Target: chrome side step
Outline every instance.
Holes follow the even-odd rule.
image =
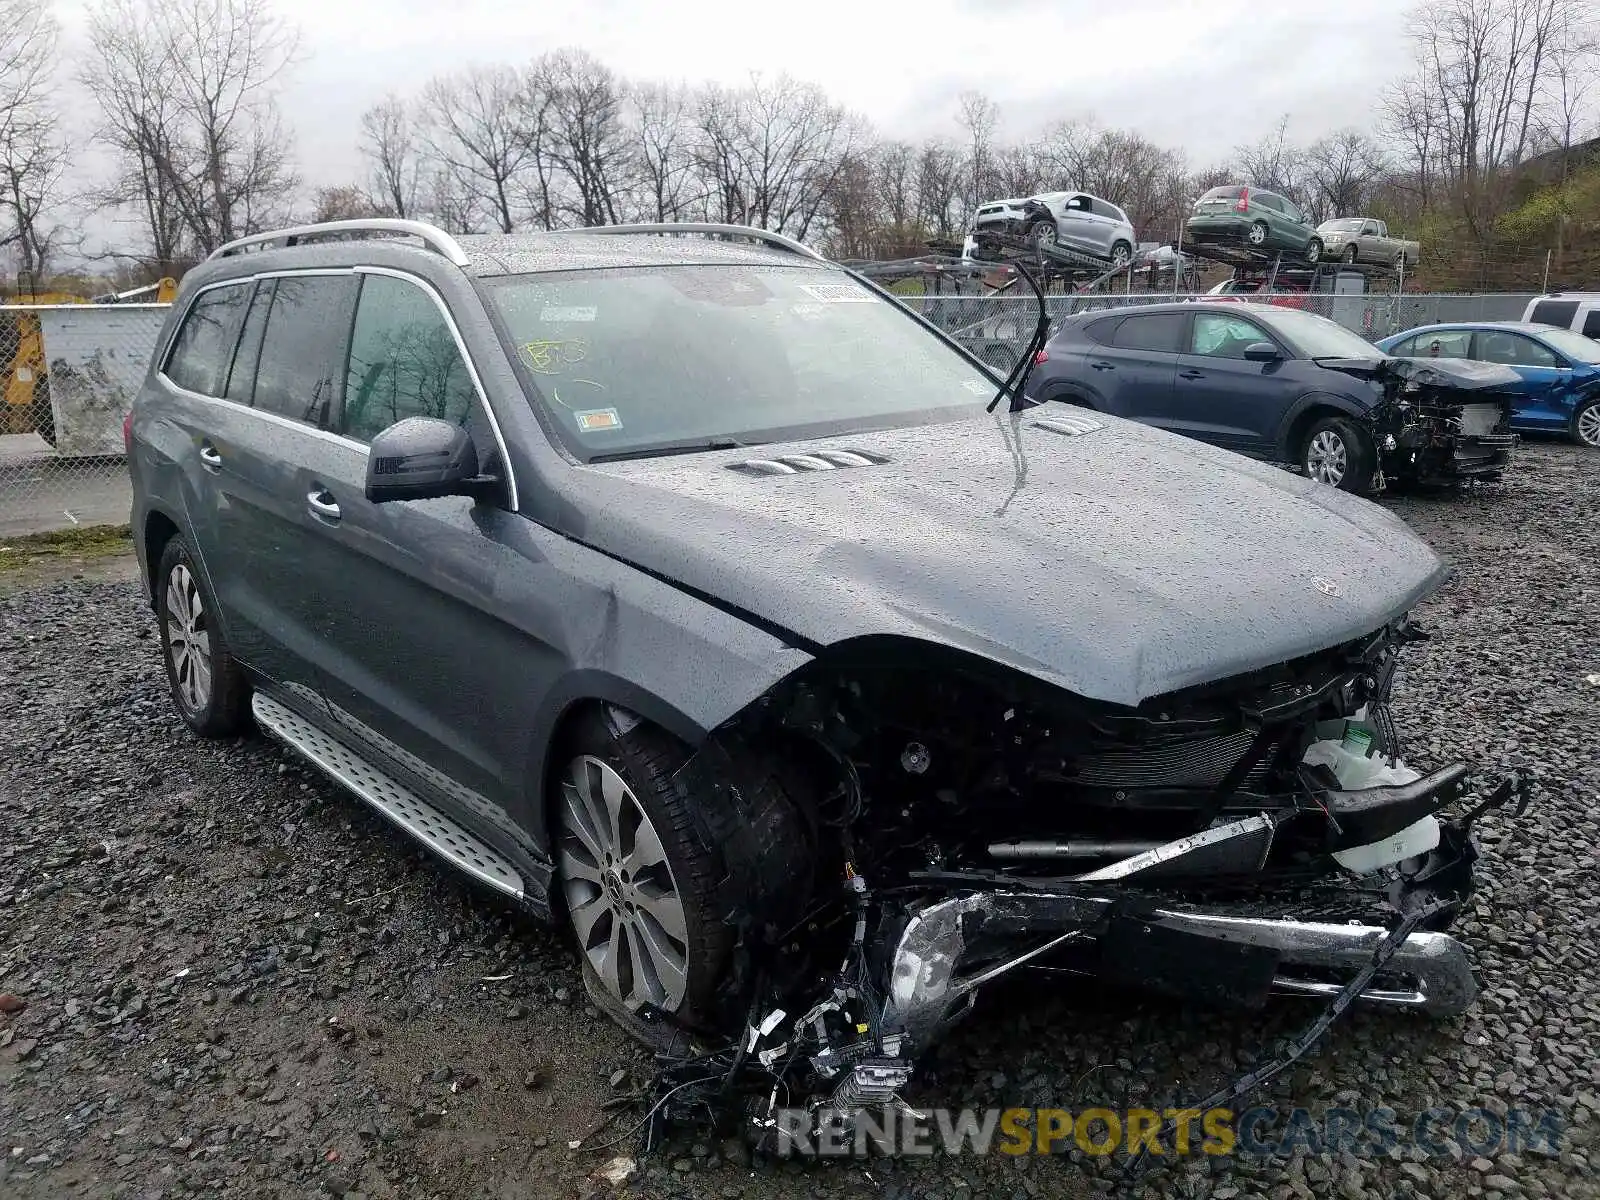
[[[282,741],[454,867],[501,892],[518,899],[524,898],[525,884],[512,862],[349,748],[279,702],[257,690],[252,699],[252,711],[260,728]]]

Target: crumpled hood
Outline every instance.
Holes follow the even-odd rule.
[[[1321,358],[1314,360],[1322,367],[1365,378],[1389,378],[1426,387],[1454,390],[1508,392],[1519,390],[1523,384],[1521,376],[1509,366],[1455,358],[1408,358],[1383,356],[1369,359]]]
[[[572,485],[584,491],[585,526],[568,532],[586,543],[794,635],[815,648],[866,635],[895,635],[947,644],[1015,667],[1088,698],[1131,705],[1185,686],[1218,680],[1327,648],[1375,630],[1436,589],[1448,572],[1436,555],[1387,510],[1281,470],[1135,423],[1047,403],[1024,412],[748,449],[617,462],[576,469]],[[855,450],[887,461],[783,474],[752,474],[736,464],[810,450]]]

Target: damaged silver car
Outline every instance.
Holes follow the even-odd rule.
[[[1423,635],[1408,615],[1446,579],[1445,566],[1396,517],[1357,498],[1156,428],[1022,400],[1028,354],[1005,381],[878,288],[776,235],[729,226],[656,226],[458,239],[413,222],[363,221],[280,231],[226,246],[186,277],[127,427],[137,546],[177,711],[198,735],[237,734],[251,718],[467,875],[571,930],[596,1002],[666,1054],[672,1093],[712,1079],[813,1097],[820,1113],[894,1100],[924,1053],[990,979],[1037,965],[1201,1000],[1254,1006],[1275,992],[1457,1014],[1474,998],[1467,956],[1445,929],[1472,887],[1471,818],[1519,793],[1452,762],[1423,773],[1407,764],[1389,704],[1401,653]]]

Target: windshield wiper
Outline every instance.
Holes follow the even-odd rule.
[[[1035,328],[1021,356],[985,410],[992,413],[1001,400],[1009,393],[1011,397],[1009,411],[1015,413],[1027,407],[1029,403],[1025,396],[1025,389],[1039,353],[1049,340],[1051,320],[1044,294],[1039,284],[1021,261],[1013,261],[1011,265],[1033,290],[1037,303],[1037,318]]]
[[[597,463],[686,454],[699,453],[740,448],[748,444],[729,438],[718,438],[698,442],[638,448],[592,455],[587,461],[591,463]]]

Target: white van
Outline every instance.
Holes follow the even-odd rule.
[[[1570,292],[1540,296],[1529,302],[1522,320],[1570,329],[1600,341],[1600,292]]]

